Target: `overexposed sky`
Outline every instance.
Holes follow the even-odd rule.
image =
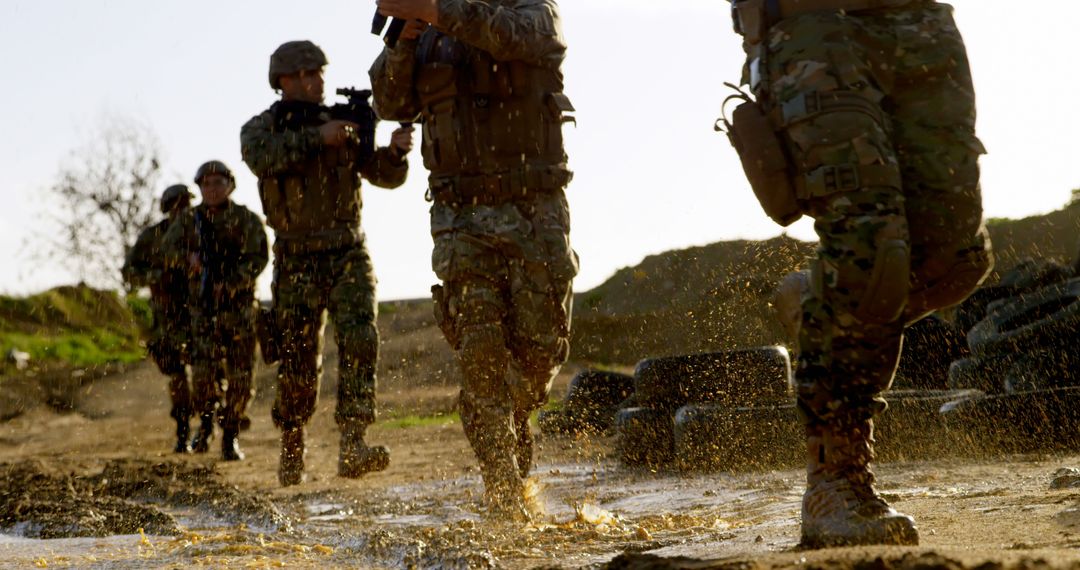
[[[167,152],[165,184],[190,181],[198,165],[211,158],[223,159],[238,175],[237,201],[261,213],[254,178],[239,159],[239,126],[276,100],[266,81],[269,55],[284,40],[312,39],[328,53],[327,92],[342,86],[368,87],[367,71],[382,43],[368,32],[374,1],[196,0],[3,0],[0,6],[0,104],[4,118],[0,150],[0,293],[24,293],[75,280],[61,268],[31,267],[21,249],[40,222],[36,217],[60,162],[108,112],[131,116],[152,126]],[[578,127],[566,129],[574,181],[568,191],[572,214],[572,240],[583,267],[574,289],[581,291],[596,286],[621,267],[638,263],[645,255],[728,239],[770,237],[782,231],[759,210],[727,139],[711,130],[729,81],[737,82],[743,55],[724,0],[561,0],[564,28],[570,48],[565,68],[567,92],[577,108]],[[967,42],[978,96],[978,132],[991,153],[982,159],[985,212],[991,217],[1019,217],[1058,209],[1080,183],[1080,159],[1077,142],[1075,22],[1080,21],[1080,5],[1059,0],[1030,0],[1022,5],[1006,0],[956,0],[956,17]],[[431,274],[425,172],[417,149],[410,158],[413,166],[407,185],[392,192],[367,186],[363,216],[383,300],[424,297],[436,278]],[[796,238],[815,239],[808,220],[787,229]],[[386,144],[391,124],[381,130],[380,143]],[[270,276],[269,269],[261,279],[265,294]]]

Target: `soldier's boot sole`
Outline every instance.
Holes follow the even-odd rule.
[[[298,428],[283,429],[281,440],[282,444],[278,474],[279,483],[285,487],[301,484],[304,480],[304,455],[305,451],[303,437],[303,430]]]
[[[369,473],[386,470],[390,463],[390,455],[388,449],[383,446],[368,446],[361,444],[361,446],[348,446],[342,449],[339,456],[338,471],[339,476],[347,478],[359,478]]]

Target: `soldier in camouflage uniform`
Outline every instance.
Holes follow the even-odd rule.
[[[334,322],[339,350],[339,382],[335,419],[341,430],[338,473],[352,479],[387,467],[390,458],[385,446],[368,447],[364,440],[365,429],[376,420],[376,367],[379,345],[375,286],[376,280],[361,228],[361,176],[379,187],[396,188],[406,180],[408,165],[405,157],[412,146],[412,127],[395,130],[390,147],[363,147],[356,122],[330,119],[330,109],[323,105],[323,68],[328,62],[322,50],[308,40],[283,43],[271,57],[269,76],[271,88],[282,91],[282,100],[243,126],[241,136],[243,158],[258,179],[264,214],[276,234],[273,320],[280,334],[281,363],[273,419],[283,432],[279,479],[285,487],[303,481],[303,428],[314,412],[322,369],[323,334],[327,311]]]
[[[238,443],[239,432],[247,427],[246,409],[254,393],[255,312],[257,307],[255,296],[256,279],[269,261],[266,233],[258,216],[243,206],[232,202],[229,196],[235,188],[235,177],[221,161],[210,161],[200,166],[195,177],[203,200],[198,206],[180,216],[167,232],[164,241],[172,263],[186,268],[189,274],[193,337],[192,362],[193,408],[201,416],[201,426],[191,444],[195,452],[207,452],[212,438],[215,412],[222,429],[222,459],[229,461],[244,459]]]
[[[132,287],[149,287],[151,295],[152,324],[146,348],[161,372],[169,377],[169,393],[172,407],[170,413],[177,423],[175,453],[190,452],[188,441],[192,411],[189,371],[187,367],[191,334],[188,302],[189,284],[186,272],[179,268],[167,266],[163,247],[163,238],[172,222],[181,214],[189,209],[192,196],[186,185],[178,184],[167,187],[161,198],[160,207],[165,219],[141,232],[129,253],[122,268],[122,276]]]
[[[898,360],[904,328],[933,310],[959,303],[981,282],[993,263],[982,219],[978,158],[985,151],[975,134],[975,102],[966,51],[948,5],[931,0],[737,0],[732,10],[748,56],[743,74],[789,163],[787,171],[800,212],[814,218],[820,244],[811,271],[809,292],[804,296],[796,375],[798,405],[805,418],[808,447],[808,484],[802,504],[802,545],[809,547],[861,544],[918,544],[918,534],[913,519],[892,509],[874,489],[870,467],[873,452],[872,417],[886,408],[881,393],[889,387]],[[746,170],[752,179],[754,161]]]
[[[434,310],[445,337],[456,352],[463,379],[460,401],[463,426],[480,465],[491,512],[518,518],[528,517],[523,496],[525,479],[533,462],[528,416],[547,400],[552,380],[568,356],[572,278],[577,274],[578,260],[569,243],[569,214],[564,189],[571,177],[563,147],[562,126],[572,108],[563,91],[562,63],[566,52],[556,1],[542,0],[378,0],[379,12],[410,21],[396,47],[385,49],[371,69],[376,111],[385,119],[423,121],[423,157],[430,173],[431,231],[434,243],[432,266],[442,284],[433,288]]]

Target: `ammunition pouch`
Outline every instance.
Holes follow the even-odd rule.
[[[802,216],[790,170],[790,160],[778,135],[767,115],[758,103],[747,99],[734,110],[731,122],[724,120],[728,137],[739,156],[746,176],[759,202],[767,215],[781,226],[788,226]]]
[[[812,12],[841,12],[850,13],[868,10],[900,7],[913,2],[915,0],[731,0],[733,24],[736,32],[744,36],[745,40],[752,45],[760,42],[769,28],[781,20]]]
[[[281,350],[279,342],[281,337],[276,322],[275,316],[272,308],[259,306],[257,310],[256,315],[256,333],[263,360],[268,365],[272,365],[280,361],[281,354]]]
[[[499,173],[442,177],[432,177],[430,184],[430,197],[435,202],[457,206],[468,205],[497,205],[518,201],[527,201],[541,194],[550,194],[564,188],[572,178],[572,172],[561,168],[533,169],[526,168]]]

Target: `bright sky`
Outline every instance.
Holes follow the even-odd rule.
[[[0,5],[0,105],[6,118],[0,144],[0,268],[0,293],[26,293],[75,279],[60,268],[31,267],[21,250],[37,224],[43,196],[65,155],[82,142],[104,112],[128,115],[151,125],[167,150],[167,183],[190,180],[199,164],[213,157],[223,160],[239,174],[236,200],[261,213],[254,178],[239,159],[239,127],[276,99],[266,80],[269,55],[284,40],[312,39],[328,53],[327,87],[368,86],[367,70],[382,44],[368,33],[374,1],[198,0],[4,0]],[[562,0],[561,5],[569,51],[565,67],[567,92],[577,108],[578,128],[567,128],[568,150],[576,176],[568,192],[573,217],[572,242],[581,257],[582,269],[574,289],[584,291],[649,254],[729,239],[770,237],[781,232],[759,209],[725,138],[711,130],[725,92],[723,81],[737,81],[743,55],[724,0]],[[985,209],[989,217],[1019,217],[1058,209],[1080,183],[1080,157],[1076,154],[1080,117],[1076,111],[1075,22],[1080,21],[1080,5],[1059,0],[1028,0],[1020,10],[1014,0],[955,0],[956,16],[972,59],[979,110],[978,133],[991,153],[982,159]],[[363,216],[383,300],[425,297],[432,282],[424,170],[417,150],[407,185],[391,192],[367,186]],[[790,236],[815,239],[808,220],[789,228]],[[385,145],[392,125],[387,124],[380,134]],[[263,292],[271,275],[263,274]]]

